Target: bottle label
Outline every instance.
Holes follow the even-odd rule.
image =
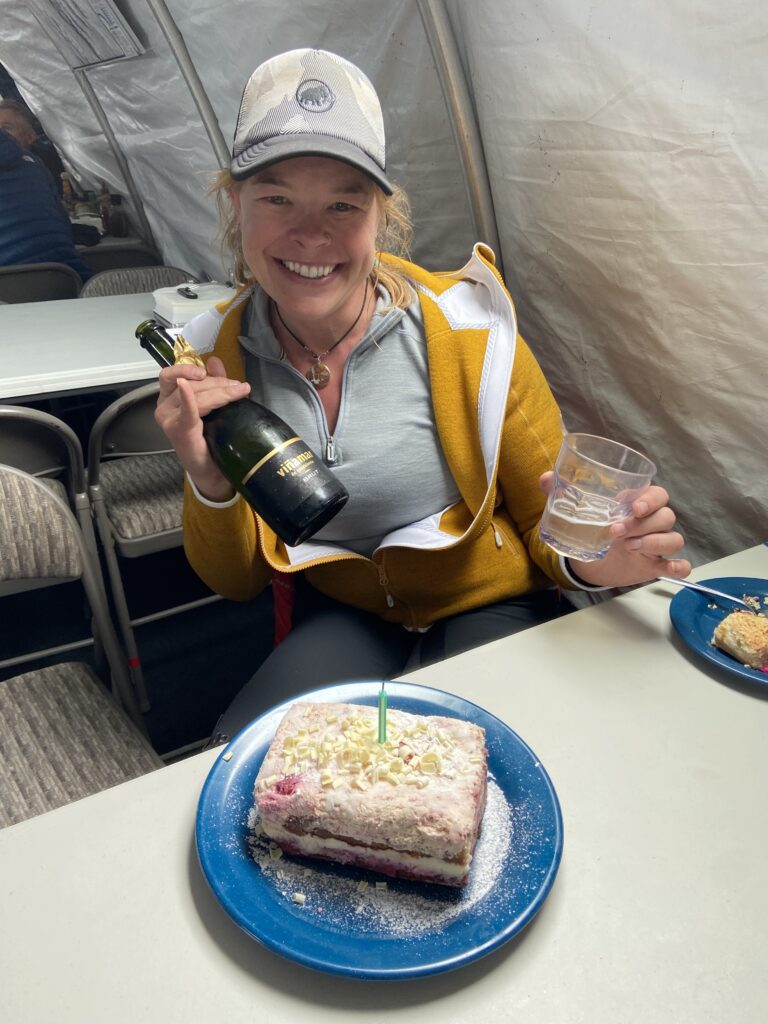
[[[276,476],[283,478],[301,478],[313,464],[315,457],[313,452],[304,446],[305,444],[300,437],[294,436],[275,447],[254,465],[242,479],[241,486],[245,485],[257,471],[261,469],[266,463],[280,455],[279,464],[275,466]],[[291,446],[301,446],[302,450],[290,455],[286,450]]]

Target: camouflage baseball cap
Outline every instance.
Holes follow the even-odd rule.
[[[269,165],[288,158],[303,156],[323,156],[343,161],[363,171],[389,195],[394,190],[386,176],[384,127],[380,103],[371,82],[355,65],[332,53],[315,49],[297,49],[277,56],[260,65],[252,74],[244,89],[236,126],[230,169],[234,180],[241,180]]]

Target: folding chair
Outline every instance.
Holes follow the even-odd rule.
[[[103,242],[90,246],[78,246],[78,256],[96,273],[108,270],[137,267],[157,266],[162,264],[162,259],[159,253],[150,248],[132,243],[121,244],[113,239],[108,243]]]
[[[159,768],[163,763],[148,742],[121,648],[110,619],[103,589],[75,517],[64,501],[39,479],[16,468],[0,465],[0,598],[28,586],[54,585],[80,580],[106,655],[109,679],[100,680],[96,671],[89,663],[61,660],[0,682],[0,827],[10,825]],[[80,644],[64,644],[43,651],[35,650],[0,661],[0,670],[37,661],[43,656],[68,654]],[[128,713],[110,697],[106,684],[110,681]]]
[[[149,266],[105,270],[92,276],[83,286],[80,292],[80,298],[150,292],[162,287],[167,287],[188,282],[197,284],[197,278],[182,269],[168,266]]]
[[[165,435],[153,419],[160,384],[151,383],[121,396],[98,417],[90,433],[87,474],[89,496],[104,557],[119,629],[128,655],[130,671],[143,711],[149,707],[134,627],[209,604],[221,598],[214,594],[136,618],[131,617],[118,558],[134,558],[182,546],[183,470]]]
[[[51,414],[24,406],[0,406],[0,462],[23,470],[43,480],[48,487],[63,496],[77,517],[87,545],[98,561],[97,550],[88,495],[82,448],[77,436],[68,424]]]
[[[74,269],[66,264],[54,262],[19,264],[0,267],[0,299],[7,303],[21,303],[73,298],[78,296],[82,283],[81,279]]]
[[[69,425],[51,414],[23,406],[0,406],[0,463],[20,469],[38,478],[51,491],[64,499],[78,519],[86,548],[96,571],[97,584],[104,588],[87,487],[82,448],[77,436]],[[104,664],[104,655],[98,631],[94,630],[93,640],[96,664]],[[28,583],[23,589],[30,589],[34,584]]]

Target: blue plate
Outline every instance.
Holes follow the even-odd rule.
[[[549,777],[532,750],[500,720],[475,705],[449,693],[414,684],[386,682],[389,706],[416,714],[462,718],[484,727],[489,755],[489,810],[495,792],[495,827],[483,828],[466,891],[388,879],[386,893],[375,888],[376,874],[321,862],[288,857],[263,872],[253,858],[253,838],[248,826],[254,780],[277,727],[292,701],[279,705],[246,727],[222,750],[203,787],[197,813],[196,838],[201,868],[215,896],[237,924],[264,946],[300,964],[323,971],[366,979],[399,979],[423,976],[455,969],[491,952],[520,932],[541,908],[555,879],[562,853],[563,831],[559,802]],[[301,696],[302,700],[376,705],[380,682],[336,684]],[[307,872],[307,888],[322,881],[323,899],[308,898],[304,907],[292,903],[293,878]],[[384,913],[361,913],[367,900],[377,898]],[[361,879],[370,881],[365,895],[358,896]],[[284,865],[289,877],[283,882],[276,875]],[[390,910],[403,907],[399,925]]]
[[[689,647],[708,661],[733,674],[768,688],[768,674],[760,670],[749,668],[725,652],[712,645],[712,635],[718,623],[736,608],[714,603],[714,599],[694,591],[683,589],[676,594],[670,604],[670,618],[675,629]],[[741,599],[746,595],[759,598],[764,609],[768,613],[768,607],[762,600],[768,596],[768,581],[764,579],[741,577],[728,577],[696,581]]]

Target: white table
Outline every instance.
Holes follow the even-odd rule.
[[[134,333],[139,322],[152,316],[153,300],[151,292],[139,294],[0,305],[0,349],[2,353],[2,375],[0,379],[0,401],[19,401],[97,390],[157,379],[158,368],[149,355],[141,349]]]
[[[417,673],[419,682],[458,692],[505,719],[533,748],[549,771],[561,801],[565,828],[564,856],[553,890],[533,924],[507,946],[460,971],[405,983],[367,983],[327,976],[300,968],[264,950],[237,928],[210,893],[197,865],[193,821],[199,792],[216,752],[205,753],[134,782],[0,832],[0,1015],[8,1024],[182,1022],[290,1024],[301,1022],[515,1022],[519,1024],[764,1024],[768,1002],[768,798],[768,700],[727,684],[728,677],[709,669],[677,641],[668,624],[669,585],[655,584]],[[699,569],[696,576],[768,575],[768,549],[762,546]]]

